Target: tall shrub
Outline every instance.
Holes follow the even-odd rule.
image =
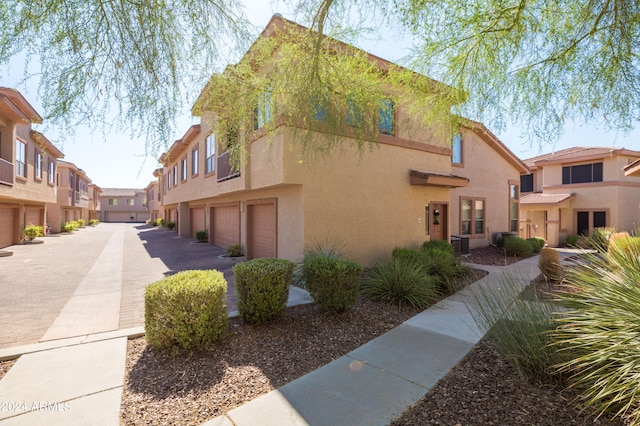
[[[350,310],[357,302],[360,285],[360,276],[363,270],[358,263],[343,259],[324,257],[312,257],[304,260],[304,268],[308,291],[316,304],[326,313],[341,313]]]
[[[227,283],[222,272],[214,270],[195,270],[181,272],[151,284],[145,289],[145,323],[146,339],[149,345],[162,348],[171,347],[190,349],[201,347],[225,335],[227,327],[227,316],[226,299]]]
[[[506,255],[509,256],[524,257],[530,255],[533,251],[531,244],[527,241],[519,237],[514,236],[510,236],[503,240],[503,244]]]
[[[346,255],[343,244],[328,241],[323,243],[317,243],[305,248],[303,258],[297,262],[296,267],[293,273],[292,284],[298,287],[307,289],[307,287],[304,270],[304,262],[311,258],[320,257],[338,259],[345,259]]]
[[[562,268],[561,268],[559,255],[557,251],[551,248],[545,247],[540,252],[538,263],[539,268],[547,280],[558,281],[562,281]]]
[[[238,306],[239,316],[245,321],[251,323],[264,323],[278,316],[284,312],[288,298],[292,275],[295,264],[287,260],[260,258],[237,264],[233,267],[234,277],[234,283],[238,298]]]

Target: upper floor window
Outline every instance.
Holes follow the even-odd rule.
[[[562,167],[562,184],[586,183],[591,182],[603,182],[603,162],[598,163],[596,163]]]
[[[48,183],[52,185],[54,184],[55,178],[55,164],[52,160],[48,160]]]
[[[108,205],[113,206],[117,206],[117,199],[109,198],[108,201]]]
[[[26,144],[20,140],[16,140],[16,153],[15,157],[16,167],[16,176],[26,177]]]
[[[171,187],[171,181],[172,183],[171,174],[171,170],[169,170],[167,174],[167,189],[170,189]]]
[[[134,206],[135,202],[134,201],[136,200],[132,199],[127,199],[126,201],[128,206]]]
[[[212,173],[215,169],[215,147],[216,143],[214,134],[213,133],[206,137],[205,152],[205,173]]]
[[[198,147],[197,147],[192,150],[192,176],[196,176],[198,173],[198,165],[199,151]]]
[[[381,99],[380,102],[378,114],[378,128],[380,133],[390,135],[394,135],[394,104],[392,100],[388,99]]]
[[[256,130],[262,127],[272,119],[273,112],[272,95],[272,90],[266,90],[259,95],[257,104],[256,113]]]
[[[40,180],[42,179],[43,169],[43,157],[42,153],[37,150],[39,149],[36,149],[35,156],[35,178]]]
[[[311,103],[310,103],[312,111],[314,115],[315,120],[320,121],[327,121],[327,108],[325,103],[317,97],[313,97]]]
[[[186,181],[187,177],[187,158],[185,155],[181,161],[181,181]]]
[[[534,175],[532,174],[528,174],[526,175],[521,175],[520,178],[520,184],[521,192],[525,193],[534,191]]]
[[[361,127],[364,122],[364,113],[362,105],[361,105],[354,101],[348,99],[347,103],[346,114],[346,125],[353,127]]]
[[[177,186],[178,182],[178,166],[176,165],[174,165],[173,170],[173,185],[174,187]]]
[[[452,163],[462,164],[462,137],[460,133],[456,133],[452,139],[452,157],[451,159]]]

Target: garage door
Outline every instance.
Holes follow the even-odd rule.
[[[43,209],[37,208],[25,208],[25,223],[26,225],[30,224],[38,226],[43,226],[42,219],[41,220]]]
[[[131,212],[114,212],[108,211],[106,217],[106,222],[127,222],[131,220]]]
[[[148,220],[150,216],[149,212],[136,212],[136,221],[139,222],[146,222],[146,220]]]
[[[211,226],[212,244],[224,248],[226,248],[232,245],[240,244],[240,212],[238,203],[234,203],[233,205],[215,206],[211,208]]]
[[[14,244],[14,236],[16,223],[15,222],[15,213],[16,209],[8,208],[0,208],[0,248],[6,247]]]
[[[190,234],[192,236],[194,236],[196,232],[202,231],[206,230],[205,215],[205,208],[203,207],[190,208],[190,227],[191,225]]]
[[[247,202],[247,254],[248,258],[273,258],[277,257],[277,211],[275,198],[270,200],[250,201]]]

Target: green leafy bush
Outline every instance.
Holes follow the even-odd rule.
[[[89,225],[92,226],[94,226],[98,224],[99,222],[99,220],[97,219],[90,219],[89,221]]]
[[[75,222],[67,222],[62,226],[62,230],[65,232],[73,232],[77,227]]]
[[[440,293],[445,294],[452,294],[459,289],[456,286],[456,278],[465,274],[469,269],[462,266],[460,262],[446,246],[439,246],[435,245],[426,250],[422,248],[418,250],[405,248],[395,248],[392,253],[392,258],[405,262],[415,263],[421,266],[424,274],[432,276],[439,288]]]
[[[538,263],[539,268],[545,277],[546,279],[554,281],[562,281],[562,268],[560,264],[560,261],[558,252],[551,248],[545,247],[541,249],[539,258]]]
[[[174,230],[176,225],[175,224],[174,222],[168,222],[164,224],[165,227],[170,230]]]
[[[312,257],[304,260],[304,269],[307,288],[312,298],[322,311],[329,313],[341,313],[350,310],[355,304],[358,298],[362,268],[358,263],[343,259],[323,257]]]
[[[226,251],[227,256],[232,257],[238,257],[243,256],[243,253],[242,246],[238,244],[234,245],[232,245],[227,248]]]
[[[307,288],[306,281],[304,274],[304,261],[311,258],[318,257],[341,259],[345,259],[345,253],[342,244],[329,242],[317,243],[309,247],[305,248],[303,259],[298,261],[294,270],[292,280],[292,284],[301,288]]]
[[[227,283],[222,272],[214,270],[195,270],[181,272],[151,284],[145,289],[145,322],[146,340],[150,346],[162,348],[174,347],[188,350],[204,346],[224,336],[227,329],[228,314],[226,304]]]
[[[201,230],[203,231],[199,231],[195,232],[195,237],[198,242],[207,242],[208,240],[208,234],[207,230]]]
[[[430,240],[432,241],[427,241],[422,244],[421,249],[425,251],[444,251],[449,253],[453,255],[454,253],[454,248],[451,244],[446,241],[440,240]]]
[[[237,264],[233,267],[238,304],[239,316],[245,321],[251,323],[264,323],[283,313],[287,303],[292,274],[295,264],[289,261],[281,259],[268,259],[260,258]]]
[[[159,218],[155,220],[157,221],[156,222],[157,226],[159,226],[164,227],[166,222],[165,222],[163,218]]]
[[[43,227],[30,224],[24,228],[23,233],[23,238],[28,241],[31,241],[38,237],[43,236]]]
[[[544,239],[540,237],[531,237],[533,238],[528,238],[527,241],[531,244],[533,252],[534,253],[539,253],[542,248],[544,247],[546,243]]]
[[[639,354],[640,329],[640,240],[633,238],[623,242],[616,240],[607,253],[583,254],[582,259],[566,271],[565,284],[567,291],[560,294],[560,302],[570,310],[557,318],[560,324],[553,337],[561,343],[563,349],[571,358],[560,365],[560,371],[568,373],[572,379],[574,387],[581,392],[580,401],[587,407],[602,413],[609,413],[622,418],[626,424],[640,425],[640,358]]]
[[[424,250],[420,249],[416,249],[402,248],[396,247],[392,252],[392,259],[397,260],[401,262],[413,263],[420,266],[422,270],[425,275],[429,273],[428,269],[430,261],[430,253]]]
[[[79,219],[76,221],[78,225],[78,227],[82,227],[85,226],[86,222],[82,219]]]
[[[513,236],[505,238],[503,243],[506,255],[509,256],[524,257],[530,255],[533,251],[532,245],[527,241],[519,237]]]
[[[387,262],[378,264],[368,270],[362,282],[361,291],[365,296],[398,306],[409,305],[422,309],[427,307],[439,298],[438,290],[435,278],[426,274],[423,263],[418,259],[400,256],[396,256]]]

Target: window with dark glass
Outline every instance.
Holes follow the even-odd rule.
[[[380,133],[390,135],[394,135],[394,104],[392,100],[388,99],[381,99],[378,111],[378,128]]]
[[[534,178],[533,174],[529,174],[527,175],[521,175],[520,178],[520,182],[521,192],[525,193],[534,191]]]
[[[348,99],[347,103],[346,114],[346,125],[353,127],[359,127],[363,125],[364,121],[364,113],[362,105],[361,105],[354,101]]]
[[[595,182],[603,182],[603,162],[588,164],[570,166],[564,166],[562,169],[562,183],[565,184],[586,183]]]

